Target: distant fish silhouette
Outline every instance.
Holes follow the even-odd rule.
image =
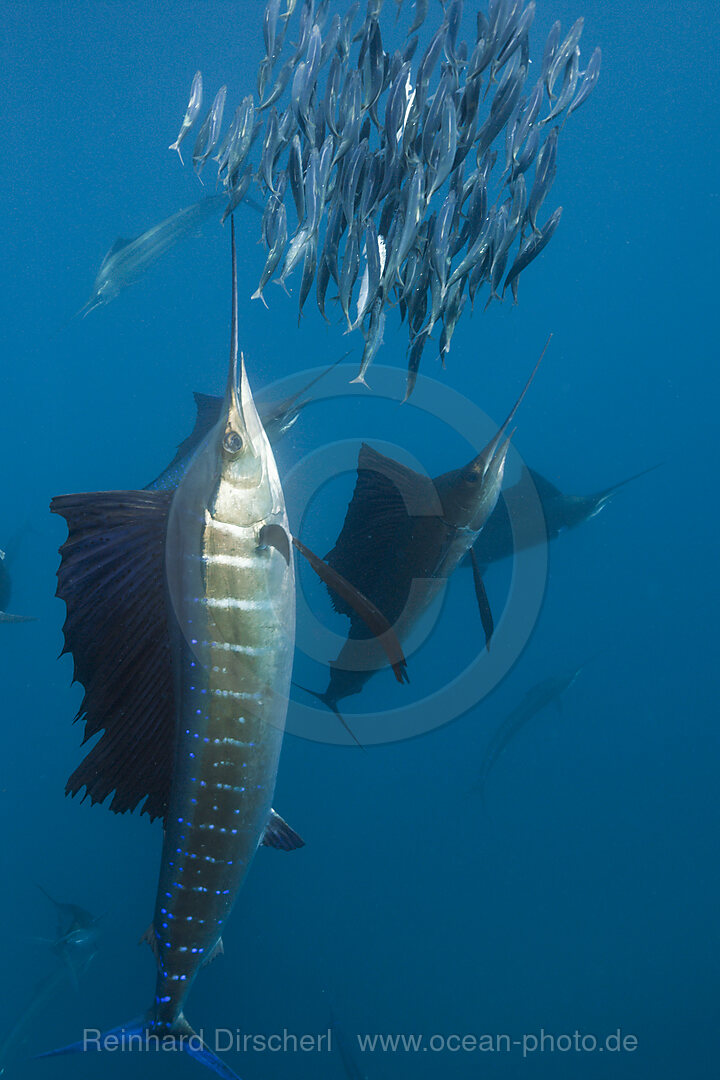
[[[98,919],[84,908],[55,900],[42,886],[37,886],[56,908],[57,921],[55,938],[47,941],[58,961],[37,985],[27,1005],[0,1045],[0,1076],[5,1074],[7,1065],[35,1026],[36,1017],[55,1001],[61,993],[71,987],[77,988],[98,950],[99,934]]]
[[[133,283],[158,259],[171,247],[218,211],[224,201],[224,196],[209,196],[181,210],[152,227],[134,239],[118,238],[104,257],[96,277],[91,296],[78,314],[85,316],[94,309],[115,299],[124,288]]]
[[[480,791],[484,802],[488,778],[498,760],[514,737],[536,716],[553,703],[561,710],[562,695],[567,691],[587,665],[588,661],[563,675],[550,677],[540,682],[528,690],[518,705],[510,712],[497,730],[488,747],[480,769],[480,774],[474,789]]]
[[[12,583],[9,568],[9,555],[4,551],[0,549],[0,623],[17,623],[35,621],[35,617],[10,614],[6,610],[9,604],[12,588]]]

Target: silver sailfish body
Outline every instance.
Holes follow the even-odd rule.
[[[154,1024],[175,1029],[194,976],[219,945],[221,932],[269,820],[287,707],[294,643],[295,600],[293,558],[284,499],[272,450],[255,408],[242,357],[238,356],[236,311],[234,307],[232,353],[227,392],[221,418],[197,452],[173,498],[169,513],[166,552],[167,590],[174,623],[171,634],[176,710],[175,756],[154,922],[158,977]]]
[[[230,368],[226,393],[215,420],[197,446],[174,490],[99,492],[55,497],[50,505],[69,525],[58,576],[58,595],[66,601],[65,650],[74,656],[76,677],[86,690],[78,716],[84,717],[86,740],[102,732],[68,780],[66,790],[121,813],[137,809],[164,822],[164,837],[154,918],[146,937],[157,959],[156,995],[149,1010],[119,1029],[128,1034],[180,1037],[179,1048],[226,1080],[236,1076],[192,1031],[182,1011],[199,968],[222,949],[221,935],[259,843],[289,851],[304,843],[271,808],[287,710],[295,632],[294,562],[283,494],[271,446],[257,411],[238,346],[236,257],[233,228],[233,294]],[[85,1050],[83,1042],[50,1053]]]

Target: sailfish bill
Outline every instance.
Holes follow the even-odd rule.
[[[120,813],[137,809],[164,822],[164,838],[153,922],[148,936],[158,967],[155,998],[147,1013],[117,1030],[175,1038],[179,1048],[220,1076],[232,1079],[237,1075],[195,1036],[183,1013],[187,998],[201,967],[222,949],[222,932],[258,847],[263,844],[287,851],[303,846],[300,836],[271,809],[288,702],[295,633],[295,571],[284,497],[271,446],[257,411],[238,343],[237,270],[233,225],[231,345],[227,388],[219,417],[195,450],[174,490],[101,492],[54,497],[50,509],[66,519],[68,530],[58,573],[58,596],[66,602],[65,651],[73,654],[75,678],[86,690],[77,718],[84,720],[86,741],[99,735],[65,788]],[[85,1049],[75,1043],[49,1055]]]

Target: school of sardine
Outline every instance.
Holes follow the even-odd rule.
[[[221,135],[227,88],[219,89],[197,135],[191,159],[198,176],[212,154],[228,198],[223,221],[254,187],[265,195],[260,234],[268,254],[254,297],[265,301],[265,289],[272,280],[287,288],[292,273],[300,274],[299,317],[314,285],[318,308],[325,319],[330,290],[350,331],[361,330],[365,343],[356,381],[363,382],[383,340],[387,307],[397,307],[408,328],[407,396],[412,392],[423,351],[435,330],[443,364],[462,310],[488,285],[486,305],[510,291],[517,302],[519,276],[549,243],[561,218],[561,206],[542,220],[542,209],[556,174],[559,136],[566,119],[586,101],[599,77],[601,53],[595,48],[584,71],[580,70],[581,17],[565,33],[557,21],[548,35],[539,68],[531,67],[529,38],[535,12],[535,0],[490,0],[488,11],[464,12],[463,0],[449,1],[436,28],[427,27],[428,1],[416,0],[402,49],[386,52],[380,31],[382,0],[368,0],[364,20],[359,22],[360,2],[333,13],[331,0],[268,0],[263,21],[265,53],[257,74],[258,101],[247,93]],[[178,138],[170,147],[177,150],[202,110],[202,75],[197,71]]]

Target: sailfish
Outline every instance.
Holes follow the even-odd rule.
[[[229,377],[220,416],[195,451],[175,490],[105,492],[54,497],[50,509],[64,517],[69,528],[58,573],[58,595],[66,602],[65,650],[73,653],[76,677],[86,689],[79,715],[85,719],[85,740],[103,731],[65,788],[121,812],[137,808],[165,824],[154,917],[146,936],[157,961],[156,992],[148,1012],[108,1034],[165,1039],[227,1080],[237,1077],[193,1032],[183,1010],[199,970],[222,951],[222,933],[259,844],[290,851],[303,845],[301,837],[271,808],[286,716],[294,646],[295,600],[293,549],[281,483],[270,443],[257,411],[238,344],[237,275],[234,228],[232,234],[232,315]],[[321,575],[347,596],[356,595],[337,573],[309,553]],[[357,593],[356,601],[370,623],[385,631],[382,617]],[[68,1053],[87,1048],[78,1042],[49,1054]]]
[[[90,298],[77,314],[84,317],[98,307],[107,304],[117,297],[124,288],[138,280],[147,269],[168,250],[187,235],[206,221],[219,209],[224,197],[216,195],[207,197],[192,205],[184,208],[148,229],[140,235],[131,239],[119,237],[107,252],[97,273]]]
[[[487,748],[474,789],[480,791],[484,802],[487,781],[498,760],[516,735],[543,710],[554,704],[558,710],[562,710],[562,696],[574,683],[589,662],[585,662],[581,665],[558,675],[546,678],[529,689],[516,707],[507,715],[494,734]]]
[[[511,435],[507,433],[549,344],[550,338],[509,415],[485,448],[462,467],[431,479],[364,444],[359,451],[356,484],[341,532],[326,561],[374,603],[388,619],[400,642],[404,642],[466,556],[472,558],[475,591],[487,646],[493,634],[493,618],[473,548],[495,508],[500,493]],[[379,640],[373,640],[350,606],[328,586],[334,609],[351,619],[348,637],[335,660],[331,661],[328,687],[323,693],[301,686],[340,716],[339,702],[360,692],[369,679],[386,665]]]

